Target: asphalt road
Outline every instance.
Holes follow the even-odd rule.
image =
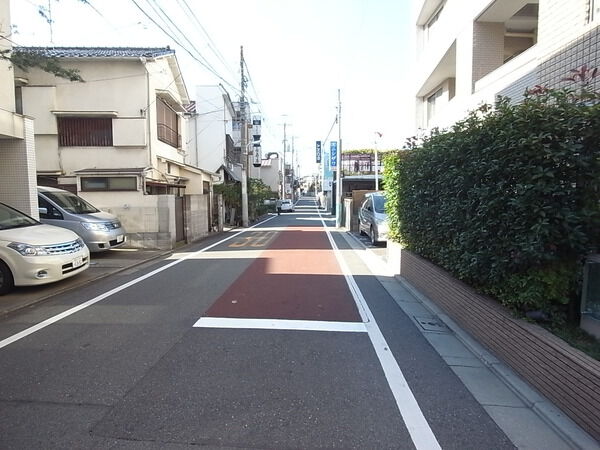
[[[284,449],[334,448],[384,449],[495,449],[514,448],[510,441],[361,260],[355,257],[346,240],[331,228],[332,218],[320,215],[311,199],[302,199],[293,213],[272,216],[258,226],[191,247],[167,259],[120,273],[61,294],[30,309],[17,312],[2,319],[0,333],[0,449],[67,448],[179,449],[188,447]]]

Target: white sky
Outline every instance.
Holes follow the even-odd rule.
[[[242,44],[251,79],[248,96],[253,100],[252,110],[263,114],[263,153],[283,150],[283,122],[288,123],[288,143],[293,135],[302,175],[314,172],[315,141],[325,139],[335,119],[340,88],[342,105],[342,149],[374,148],[376,130],[384,134],[378,141],[378,148],[400,148],[413,129],[412,107],[414,103],[411,77],[413,64],[411,41],[414,30],[411,21],[411,0],[134,0],[138,5],[167,30],[157,13],[161,8],[191,42],[176,34],[176,39],[192,53],[202,55],[222,80],[203,67],[172,39],[161,31],[136,7],[133,0],[87,0],[93,8],[78,0],[10,0],[14,42],[20,45],[170,47],[175,49],[189,94],[193,99],[196,85],[223,83],[233,99],[238,100],[240,80],[239,57]],[[38,12],[38,5],[48,6],[50,1],[53,22],[51,40],[50,27]],[[184,9],[186,1],[208,35],[204,34],[192,15]],[[330,140],[338,140],[337,124],[331,133]],[[222,63],[216,53],[221,54],[227,65]]]

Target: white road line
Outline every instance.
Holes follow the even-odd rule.
[[[368,334],[381,365],[402,417],[409,432],[412,440],[417,450],[435,450],[442,449],[423,414],[404,376],[372,314],[363,295],[355,281],[330,232],[322,220],[322,225],[325,230],[358,308],[366,317],[365,324]]]
[[[363,333],[367,332],[364,324],[360,322],[346,322],[324,321],[300,320],[270,319],[232,318],[202,317],[194,325],[194,327],[207,328],[253,329],[291,330],[312,331],[341,332],[346,332]]]
[[[0,341],[0,349],[9,345],[42,329],[67,317],[107,298],[176,265],[201,253],[211,249],[220,244],[236,237],[243,233],[272,219],[276,216],[274,216],[230,236],[206,247],[198,251],[184,255],[181,259],[179,259],[124,284],[105,293],[91,299],[79,305],[43,321],[18,333]]]

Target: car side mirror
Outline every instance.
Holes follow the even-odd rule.
[[[41,215],[47,215],[48,212],[46,207],[38,207],[38,213]]]

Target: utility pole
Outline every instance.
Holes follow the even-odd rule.
[[[290,163],[291,171],[291,180],[292,198],[295,202],[295,182],[294,182],[296,174],[295,172],[294,159],[295,150],[294,143],[294,136],[292,136],[291,160],[291,165]]]
[[[240,53],[241,85],[240,105],[241,123],[240,134],[241,132],[241,162],[242,166],[241,171],[241,185],[242,207],[242,227],[249,227],[248,210],[248,165],[247,142],[246,144],[247,136],[246,109],[245,90],[247,81],[244,72],[244,65],[243,46],[240,46]]]
[[[336,225],[338,228],[341,227],[342,217],[342,210],[343,192],[341,179],[342,159],[342,149],[341,112],[341,93],[339,88],[338,90],[338,149],[336,173],[336,194],[337,198],[336,205]]]
[[[282,199],[286,198],[285,186],[286,188],[286,152],[287,142],[286,131],[287,123],[284,122],[283,127],[284,138],[283,141],[283,163],[282,184]]]

